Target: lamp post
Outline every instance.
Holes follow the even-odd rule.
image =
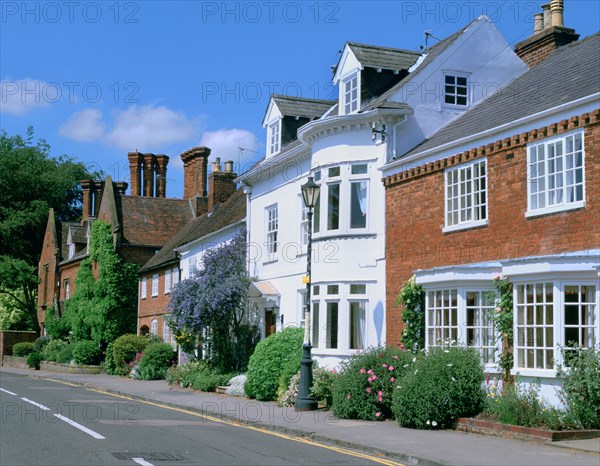
[[[298,394],[295,406],[296,410],[301,411],[311,411],[318,409],[318,404],[310,392],[312,387],[313,379],[311,349],[312,349],[310,332],[311,314],[311,264],[312,242],[312,225],[313,209],[318,198],[320,187],[314,181],[310,175],[307,182],[301,186],[304,203],[308,210],[307,216],[308,220],[307,268],[305,315],[305,327],[303,347],[303,352],[301,360],[301,368]]]

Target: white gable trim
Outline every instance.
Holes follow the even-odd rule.
[[[332,80],[333,84],[336,85],[344,78],[348,75],[357,70],[363,70],[364,67],[359,61],[351,49],[348,44],[346,44]]]

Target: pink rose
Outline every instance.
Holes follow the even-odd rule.
[[[360,370],[360,374],[364,374],[366,372],[364,368],[361,368]]]
[[[397,359],[396,360],[399,358],[397,357],[399,356],[395,355],[394,354],[393,359]]]
[[[379,391],[378,392],[378,396],[381,397],[383,393],[381,390]]]
[[[381,413],[379,412],[380,411],[376,412],[375,416],[378,417],[380,417]]]
[[[393,378],[392,376],[390,379],[390,383],[391,381],[393,383],[395,380],[394,376]]]
[[[348,392],[347,397],[347,399],[350,400],[351,396]]]
[[[390,371],[393,371],[394,369],[393,365],[392,367],[391,365],[389,368]]]
[[[388,367],[387,364],[383,363],[385,364],[382,364],[383,369],[384,368],[387,368]]]
[[[367,387],[366,390],[367,393],[371,393],[372,390],[371,387]]]

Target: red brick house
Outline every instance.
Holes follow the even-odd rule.
[[[113,182],[109,176],[103,181],[81,180],[83,195],[83,213],[81,222],[60,223],[55,219],[54,211],[50,209],[39,265],[38,308],[38,317],[43,334],[46,310],[53,306],[60,317],[62,305],[75,291],[75,279],[80,263],[88,254],[88,241],[91,223],[97,219],[107,220],[112,226],[115,248],[126,261],[142,266],[167,242],[176,231],[197,215],[198,210],[194,195],[184,199],[166,198],[166,173],[169,158],[165,155],[144,154],[137,152],[128,153],[130,168],[130,195],[124,195],[128,185],[124,182]],[[210,149],[202,148],[206,153],[210,153]]]
[[[172,237],[140,270],[140,286],[138,310],[138,332],[142,334],[151,333],[160,337],[166,342],[173,342],[173,336],[166,321],[171,290],[181,279],[181,249],[189,245],[192,250],[196,244],[201,244],[207,248],[220,243],[223,232],[228,239],[245,224],[246,210],[246,199],[241,189],[237,191],[234,180],[238,177],[232,170],[232,162],[225,162],[225,171],[221,170],[219,159],[212,164],[212,172],[208,177],[208,193],[199,204],[206,205],[208,211],[191,220]],[[207,163],[208,153],[199,155],[198,161],[202,167]],[[205,192],[206,177],[199,179],[200,191]],[[181,155],[185,162],[189,157],[189,153],[185,153]],[[206,170],[198,173],[206,174]]]
[[[591,347],[600,341],[600,32],[578,42],[575,32],[562,26],[562,11],[553,13],[553,22],[544,27],[542,15],[536,15],[535,35],[516,45],[515,51],[531,69],[382,169],[386,191],[387,329],[388,345],[398,341],[402,332],[401,309],[395,301],[402,287],[413,274],[425,290],[426,347],[439,346],[450,340],[478,349],[489,372],[495,372],[500,349],[490,315],[495,307],[494,277],[507,276],[514,285],[514,373],[524,382],[540,380],[542,396],[558,404],[556,371],[562,360],[562,348],[574,344]]]

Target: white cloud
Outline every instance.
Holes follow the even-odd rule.
[[[182,113],[174,111],[164,106],[155,106],[151,104],[143,106],[133,105],[126,110],[117,112],[115,121],[107,135],[107,142],[120,148],[130,150],[137,149],[141,151],[155,151],[165,145],[189,140],[198,132],[201,122],[201,118],[189,119]]]
[[[248,159],[256,156],[256,153],[248,151],[256,151],[259,146],[259,142],[253,133],[243,129],[234,128],[232,129],[221,129],[214,131],[205,131],[203,134],[199,144],[211,148],[211,156],[220,157],[222,161],[231,160],[235,160],[241,162],[240,157],[240,147],[247,150],[242,151],[242,159]]]
[[[55,85],[46,83],[42,81],[27,78],[20,80],[12,80],[8,79],[0,81],[0,111],[11,114],[22,115],[35,108],[47,107],[52,103],[57,102],[61,97],[61,89]]]
[[[133,105],[124,110],[115,111],[113,121],[109,123],[105,122],[100,111],[93,109],[86,109],[72,115],[60,128],[60,132],[63,136],[80,141],[101,141],[109,145],[128,151],[137,150],[144,152],[157,152],[167,145],[193,140],[194,136],[200,132],[202,124],[203,117],[188,118],[181,112],[177,112],[165,106],[157,106],[153,104],[146,105]]]
[[[89,108],[73,114],[59,129],[59,134],[65,137],[78,141],[94,141],[103,140],[105,133],[105,125],[102,120],[102,112],[96,109]]]

